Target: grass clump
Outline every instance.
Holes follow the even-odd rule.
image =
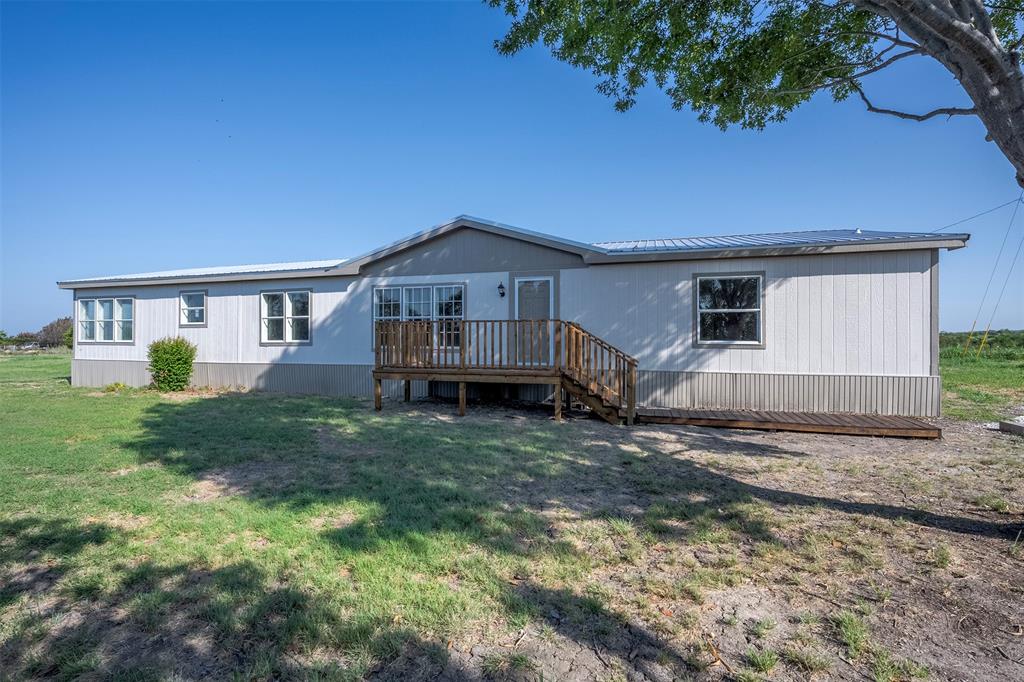
[[[755,638],[760,639],[764,637],[776,627],[776,623],[772,619],[765,618],[754,622],[750,627],[750,632]]]
[[[800,647],[790,646],[782,650],[782,659],[791,665],[802,671],[809,673],[823,672],[831,669],[831,663],[828,658],[809,649]]]
[[[521,672],[534,670],[536,666],[527,656],[521,653],[505,653],[486,656],[482,664],[482,670],[488,677],[497,678],[504,677],[514,672]]]
[[[1002,513],[1007,513],[1009,510],[1009,504],[1006,499],[994,493],[987,493],[974,499],[975,504],[985,509]]]
[[[760,650],[752,648],[745,653],[745,660],[750,667],[761,673],[770,673],[780,661],[780,657],[775,651],[768,649]]]
[[[850,658],[858,658],[867,650],[869,643],[869,635],[867,627],[862,617],[849,610],[843,610],[833,616],[831,620],[837,636],[840,642],[845,645]]]
[[[952,551],[946,543],[941,543],[932,550],[932,560],[934,565],[940,569],[946,569],[952,564],[953,558]]]
[[[871,666],[871,674],[874,682],[905,682],[916,679],[925,679],[929,677],[929,671],[924,667],[908,659],[896,659],[886,650],[876,650],[873,655]]]

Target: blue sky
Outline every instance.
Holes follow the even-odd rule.
[[[2,153],[0,328],[10,333],[33,329],[70,311],[70,293],[56,290],[56,279],[182,267],[353,256],[463,212],[583,241],[830,228],[930,230],[1018,197],[1010,166],[970,118],[919,124],[867,114],[856,101],[835,104],[822,95],[767,131],[719,130],[671,108],[663,93],[646,91],[632,111],[621,115],[594,89],[595,77],[555,61],[542,47],[509,59],[495,54],[492,45],[509,24],[504,14],[474,2],[403,4],[281,3],[1,3],[0,74]],[[970,327],[1012,208],[1004,208],[961,227],[973,233],[969,248],[942,255],[941,327],[948,330]],[[899,69],[867,82],[876,103],[919,110],[966,101],[949,75],[927,61],[905,60]],[[1019,263],[993,326],[1024,328],[1024,263]],[[1022,209],[983,316],[985,321],[1024,225]]]

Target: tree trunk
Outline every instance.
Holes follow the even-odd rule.
[[[979,0],[850,0],[854,5],[894,22],[904,33],[920,45],[923,51],[945,66],[960,83],[974,104],[977,115],[987,130],[987,139],[995,143],[1015,168],[1017,182],[1024,188],[1024,75],[1020,67],[1019,55],[1001,44],[990,22],[988,11]]]

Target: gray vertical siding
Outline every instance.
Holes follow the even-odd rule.
[[[638,374],[638,403],[643,406],[708,409],[726,409],[836,413],[854,413],[933,417],[940,414],[941,384],[939,377],[901,377],[830,375],[788,375],[655,371],[640,370]],[[508,398],[531,402],[542,402],[552,399],[553,387],[545,385],[518,385],[509,387]],[[457,399],[457,384],[450,382],[431,382],[430,396],[447,399]],[[480,397],[480,387],[470,384],[467,388],[467,396],[472,400]]]
[[[664,407],[787,411],[865,413],[912,416],[936,416],[940,415],[941,381],[937,376],[818,375],[784,374],[681,372],[641,370],[638,374],[638,402],[643,405]]]
[[[195,363],[191,384],[196,387],[241,388],[273,392],[351,397],[367,397],[372,395],[372,365],[341,365],[285,363],[277,364],[247,363]],[[78,386],[101,387],[119,381],[130,386],[143,387],[152,381],[143,361],[72,360],[72,384]],[[384,382],[383,387],[388,397],[400,398],[403,393],[401,382]],[[416,398],[428,397],[427,382],[413,382],[412,395]]]
[[[585,266],[582,257],[576,254],[504,236],[472,229],[460,229],[369,264],[362,269],[361,274],[379,276],[409,276],[446,274],[472,272],[505,272],[524,269],[580,268]]]
[[[574,321],[637,358],[641,369],[692,372],[727,373],[923,376],[932,375],[933,316],[933,250],[733,259],[718,261],[686,261],[600,265],[563,271],[560,282],[561,316]],[[727,273],[764,273],[763,347],[695,347],[693,343],[693,277],[698,274]]]

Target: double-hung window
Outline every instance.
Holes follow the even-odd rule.
[[[179,326],[185,327],[190,326],[205,326],[207,318],[206,307],[207,297],[205,291],[182,291],[179,298],[180,310]]]
[[[759,274],[696,276],[696,342],[703,345],[761,345],[763,341],[763,317],[762,312],[763,290],[763,276]]]
[[[374,320],[438,320],[438,345],[456,347],[460,345],[459,326],[453,321],[464,319],[464,306],[465,286],[460,284],[453,285],[437,285],[383,286],[374,289],[373,312]]]
[[[78,342],[83,343],[106,342],[115,343],[132,343],[134,338],[134,298],[88,298],[78,300]]]
[[[440,321],[438,327],[440,339],[440,345],[451,347],[459,347],[461,343],[460,334],[461,325],[455,322],[464,318],[464,291],[461,285],[453,286],[439,286],[434,288],[435,300],[435,317]]]
[[[270,344],[309,343],[311,338],[310,323],[310,309],[311,291],[281,291],[279,292],[262,292],[260,297],[261,317],[261,342]]]

